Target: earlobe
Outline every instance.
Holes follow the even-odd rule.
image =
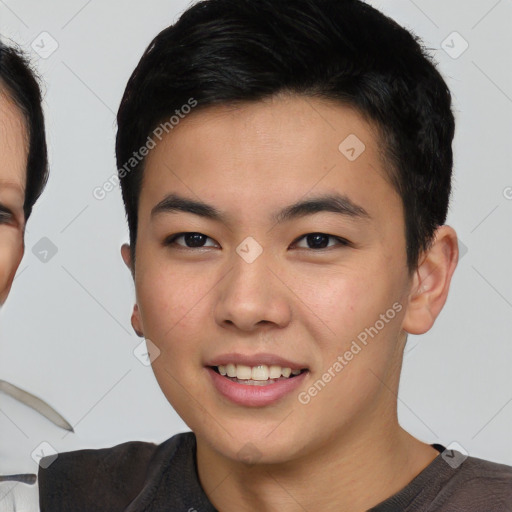
[[[139,337],[144,337],[141,318],[139,309],[137,304],[135,304],[132,312],[131,319],[131,324],[134,331]],[[121,254],[124,262],[128,269],[133,273],[130,248],[129,244],[124,243],[121,247]]]
[[[131,258],[130,245],[126,243],[124,243],[121,247],[121,253],[123,260],[125,264],[130,270],[131,271],[132,270],[131,265]]]
[[[131,317],[131,324],[134,331],[139,337],[144,337],[141,318],[140,319],[140,314],[137,303],[136,305],[135,303]]]
[[[450,226],[444,225],[437,229],[433,243],[429,250],[422,255],[420,263],[414,275],[408,300],[407,310],[401,327],[408,333],[413,334],[422,334],[430,330],[441,311],[446,301],[452,276],[456,267],[458,259],[458,248],[456,232]]]

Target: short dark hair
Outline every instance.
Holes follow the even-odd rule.
[[[451,105],[451,94],[436,65],[419,38],[376,9],[359,0],[203,0],[189,7],[175,24],[161,31],[148,46],[127,84],[117,116],[116,158],[119,170],[129,160],[133,152],[143,145],[151,131],[193,97],[199,104],[193,111],[210,106],[257,101],[284,92],[333,100],[353,107],[379,132],[382,159],[390,181],[402,199],[404,212],[408,270],[411,274],[417,267],[420,254],[431,246],[436,228],[445,223],[450,199],[453,158],[451,147],[455,126]],[[130,172],[119,173],[129,228],[133,263],[137,236],[138,204],[145,159]]]
[[[27,58],[19,47],[7,46],[0,41],[0,90],[10,98],[23,114],[28,138],[28,148],[26,183],[24,206],[25,221],[29,218],[35,203],[44,189],[48,179],[48,160],[41,92],[36,74],[32,69]]]

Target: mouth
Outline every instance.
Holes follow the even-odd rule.
[[[308,371],[306,368],[300,369],[293,369],[289,367],[284,367],[277,365],[271,365],[261,364],[253,366],[249,366],[240,364],[229,363],[225,365],[211,366],[209,367],[219,375],[235,383],[250,386],[268,386],[282,381],[286,381],[295,378]]]
[[[296,394],[301,387],[305,385],[306,379],[310,372],[309,368],[301,368],[297,365],[291,366],[281,366],[267,357],[267,364],[259,364],[256,358],[256,365],[238,364],[223,358],[217,365],[209,365],[205,367],[210,377],[213,388],[221,397],[238,406],[251,407],[261,407],[270,406],[282,400],[287,399]],[[282,359],[281,364],[288,363]]]

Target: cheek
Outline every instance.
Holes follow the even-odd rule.
[[[360,322],[359,318],[362,314],[361,301],[364,295],[361,290],[359,282],[348,278],[339,277],[323,282],[317,282],[315,286],[305,284],[296,291],[297,295],[302,298],[305,307],[301,313],[302,321],[309,324],[309,329],[315,331],[316,339],[330,345],[334,349],[339,349],[357,328]],[[300,280],[295,282],[299,284]]]
[[[318,339],[334,339],[338,347],[354,336],[371,321],[377,320],[382,309],[386,310],[393,302],[389,286],[384,282],[373,278],[369,272],[356,271],[352,269],[337,269],[332,272],[322,274],[318,273],[314,277],[294,276],[294,291],[301,300],[299,304],[303,303],[302,320],[309,318],[310,328],[323,335]],[[383,307],[389,302],[389,306]]]
[[[137,275],[137,300],[146,337],[150,339],[161,349],[177,351],[181,348],[190,348],[193,343],[197,333],[204,330],[207,300],[202,300],[214,283],[209,281],[210,272],[203,272],[190,266],[188,268],[175,265],[171,268],[163,262],[152,262]]]
[[[359,382],[360,391],[364,392],[364,384],[369,376],[368,367],[379,373],[396,359],[397,337],[400,330],[402,314],[405,308],[400,303],[401,295],[397,277],[381,271],[382,266],[372,266],[363,271],[337,271],[331,275],[316,280],[318,286],[314,286],[310,283],[299,292],[302,297],[307,298],[306,305],[300,314],[315,341],[324,369],[330,368],[337,360],[339,356],[347,355],[343,373],[347,378],[344,385],[350,386],[354,382]]]
[[[4,302],[7,297],[8,293],[18,267],[23,255],[23,240],[20,232],[12,230],[12,228],[0,227],[0,305]]]

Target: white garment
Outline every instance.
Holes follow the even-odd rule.
[[[48,444],[57,452],[68,451],[76,448],[74,435],[67,435],[66,431],[58,427],[35,411],[4,393],[0,393],[0,475],[37,474],[39,469],[37,454],[49,455],[48,450]],[[39,512],[38,483],[30,485],[25,483],[13,481],[0,482],[0,512]],[[43,449],[41,443],[47,443]]]
[[[0,512],[40,512],[39,504],[38,487],[37,482],[31,485],[14,481],[0,482]]]
[[[38,455],[44,452],[45,455],[50,455],[50,447],[56,452],[63,452],[76,449],[76,434],[70,433],[54,424],[37,412],[4,393],[0,393],[0,475],[30,474],[37,474],[39,469],[38,462]]]

